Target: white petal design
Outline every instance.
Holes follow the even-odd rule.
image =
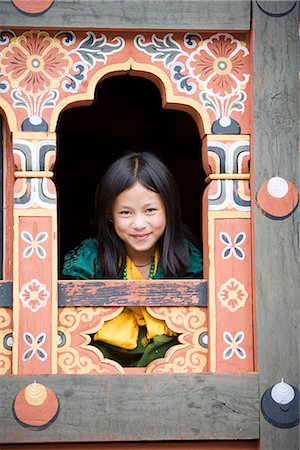
[[[23,335],[24,342],[28,345],[31,346],[35,341],[34,336],[29,332],[25,332]]]
[[[245,350],[240,347],[237,347],[235,351],[235,353],[240,359],[244,359],[246,358],[246,354]]]
[[[222,252],[222,258],[225,259],[229,259],[231,256],[233,251],[232,247],[227,246],[227,248],[226,246]]]
[[[37,350],[35,350],[31,348],[30,348],[24,352],[22,358],[23,361],[26,362],[30,360],[34,355],[36,351]]]
[[[228,233],[227,233],[223,231],[224,232],[220,232],[219,236],[222,243],[226,245],[231,245],[232,243],[231,238]]]
[[[46,338],[46,333],[40,333],[36,338],[36,340],[35,341],[38,346],[40,346],[45,342]]]
[[[39,360],[41,361],[45,361],[47,358],[47,354],[45,350],[41,348],[38,348],[36,351],[36,355]]]
[[[40,243],[46,241],[48,237],[48,233],[46,232],[40,232],[36,237],[36,242]]]
[[[225,331],[223,334],[223,337],[224,341],[228,343],[229,344],[231,344],[233,341],[233,337],[230,332]]]
[[[246,236],[247,235],[243,232],[237,234],[234,240],[234,244],[237,245],[241,245],[245,240]]]
[[[244,332],[242,331],[238,332],[234,337],[234,342],[238,343],[238,344],[242,342],[244,339]]]
[[[227,360],[231,358],[232,357],[234,352],[232,348],[230,347],[228,347],[224,350],[223,355],[223,359]]]
[[[25,248],[23,252],[23,257],[27,259],[27,258],[31,257],[34,251],[34,250],[32,246],[29,246]]]
[[[21,234],[22,239],[26,242],[32,244],[33,240],[33,239],[32,235],[28,232],[26,231],[22,231]]]
[[[245,253],[240,247],[236,246],[233,250],[234,250],[234,255],[237,259],[241,260],[245,259]]]
[[[38,257],[42,259],[44,259],[46,256],[46,252],[44,248],[42,246],[38,245],[36,248],[36,252]]]

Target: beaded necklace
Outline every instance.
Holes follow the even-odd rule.
[[[155,264],[155,260],[154,256],[152,256],[151,261],[151,265],[149,275],[149,280],[152,280],[154,278]],[[127,265],[125,262],[123,273],[123,280],[127,280],[128,279],[127,274]]]

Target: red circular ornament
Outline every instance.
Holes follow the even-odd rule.
[[[265,215],[273,219],[285,219],[294,211],[298,204],[299,200],[297,189],[293,183],[280,177],[273,177],[262,184],[256,195],[256,204]]]
[[[15,399],[13,407],[13,411],[16,419],[22,426],[37,430],[43,429],[49,426],[56,418],[59,412],[59,402],[57,397],[53,391],[47,387],[35,382],[29,385],[18,393]]]
[[[49,9],[52,5],[54,1],[55,0],[12,0],[12,2],[17,9],[21,12],[31,15],[39,15],[43,13]]]

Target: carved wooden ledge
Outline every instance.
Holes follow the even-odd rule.
[[[112,280],[88,280],[84,281],[78,280],[70,281],[60,280],[58,284],[58,301],[60,307],[69,306],[123,306],[129,304],[137,306],[207,306],[207,280],[191,279],[169,280],[134,281]]]

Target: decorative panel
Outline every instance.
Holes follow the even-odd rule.
[[[130,74],[148,78],[159,87],[164,107],[184,110],[192,115],[198,127],[202,142],[203,163],[209,185],[204,196],[204,244],[205,276],[208,280],[209,300],[207,317],[201,319],[203,311],[187,305],[182,313],[179,349],[171,348],[162,362],[152,362],[146,370],[153,372],[237,370],[237,366],[232,363],[237,356],[240,360],[239,370],[249,372],[253,339],[250,250],[250,145],[250,106],[249,101],[251,64],[248,33],[147,31],[141,33],[130,31],[15,30],[5,29],[0,33],[0,105],[5,112],[13,137],[14,160],[16,168],[14,198],[15,205],[14,292],[14,330],[16,341],[13,353],[13,373],[55,373],[57,369],[57,259],[56,190],[51,178],[56,155],[56,127],[60,112],[70,105],[92,102],[98,82],[110,75]],[[92,307],[61,310],[60,315],[67,314],[65,328],[67,341],[59,350],[59,371],[72,373],[124,372],[120,366],[101,360],[101,355],[86,349],[85,332],[118,311],[118,306],[104,308],[96,304]],[[223,305],[229,283],[232,289],[228,295],[233,296],[232,280],[247,292],[247,301],[239,311],[231,311]],[[175,328],[175,318],[181,309],[174,306],[147,305],[153,316],[160,315]],[[209,326],[210,363],[207,362],[207,350],[199,344]],[[240,354],[238,348],[245,350],[248,358],[239,358]],[[223,304],[217,295],[224,291]],[[237,269],[235,259],[242,265]],[[244,260],[236,256],[247,255]]]
[[[90,335],[96,332],[103,326],[104,322],[117,316],[123,311],[124,307],[71,307],[59,308],[58,329],[59,342],[58,347],[58,361],[59,373],[70,374],[106,374],[139,372],[144,373],[200,373],[208,370],[207,349],[208,345],[207,330],[206,308],[192,307],[147,307],[147,312],[157,319],[165,320],[168,327],[178,334],[178,345],[174,345],[166,352],[165,357],[153,361],[145,368],[140,369],[124,368],[119,363],[105,358],[99,349],[90,345],[91,339]]]
[[[12,346],[13,339],[12,336],[13,327],[12,320],[12,308],[0,308],[0,375],[10,375],[11,373]]]
[[[6,110],[12,131],[37,132],[54,132],[59,112],[69,103],[93,98],[96,84],[104,76],[110,73],[135,73],[151,78],[159,84],[164,84],[163,94],[164,100],[169,105],[178,103],[194,111],[202,135],[211,133],[216,134],[232,134],[249,133],[249,107],[248,103],[250,71],[249,42],[248,33],[229,33],[169,32],[145,33],[76,31],[2,30],[0,38],[1,90],[1,105]]]

